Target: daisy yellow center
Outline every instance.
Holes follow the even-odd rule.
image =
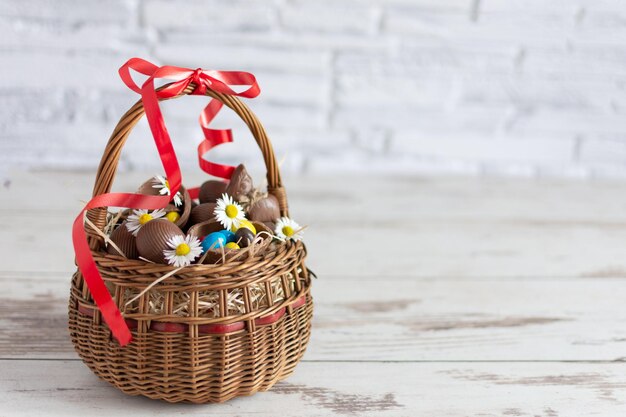
[[[169,190],[170,189],[169,185],[169,181],[167,180],[166,179],[164,183],[165,187]]]
[[[180,219],[180,216],[178,212],[173,211],[167,213],[166,216],[167,219],[174,223]]]
[[[152,215],[151,215],[147,213],[141,215],[138,220],[139,222],[139,224],[143,225],[153,219]]]
[[[294,229],[290,226],[283,226],[282,231],[285,236],[289,237],[293,236],[294,232]]]
[[[236,217],[238,213],[238,210],[236,206],[231,204],[232,205],[227,205],[225,209],[225,214],[226,212],[227,217],[231,218],[231,219]]]
[[[190,253],[191,250],[189,245],[185,243],[180,243],[176,248],[175,252],[177,256],[184,256]]]

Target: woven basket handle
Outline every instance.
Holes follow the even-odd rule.
[[[288,207],[286,194],[283,187],[278,166],[271,143],[264,128],[254,113],[237,97],[220,93],[207,88],[206,95],[218,100],[231,109],[246,123],[263,154],[267,172],[268,192],[274,195],[278,200],[281,213],[284,217],[288,215]],[[108,142],[99,165],[93,191],[93,197],[110,192],[117,169],[122,149],[133,128],[144,114],[143,102],[139,99],[121,118],[114,130]],[[87,211],[87,216],[100,230],[104,230],[107,211],[104,207]],[[87,232],[89,236],[92,249],[97,248],[102,240],[100,236],[87,228]],[[177,98],[189,94],[195,90],[195,83],[190,83],[183,93],[173,98]]]

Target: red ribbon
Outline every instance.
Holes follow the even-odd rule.
[[[170,188],[170,195],[156,196],[128,193],[109,193],[96,196],[90,200],[76,218],[73,225],[72,237],[78,266],[104,319],[121,346],[128,344],[132,339],[130,330],[105,285],[92,256],[84,226],[84,216],[87,210],[96,208],[117,207],[154,210],[165,207],[176,194],[181,186],[182,178],[177,158],[159,106],[159,99],[170,98],[179,95],[193,82],[195,87],[191,94],[205,96],[207,89],[224,94],[249,98],[255,97],[261,92],[254,76],[250,73],[231,71],[194,70],[170,66],[159,67],[143,59],[132,58],[120,68],[119,73],[124,83],[131,89],[141,95],[145,112]],[[234,167],[210,162],[204,159],[202,155],[215,146],[232,141],[232,134],[230,130],[210,129],[208,126],[224,105],[216,99],[212,99],[200,114],[199,122],[205,138],[198,147],[199,166],[209,174],[223,178],[230,178]],[[149,77],[140,88],[134,81],[130,74],[131,69]],[[173,81],[157,91],[155,87],[156,78]],[[238,93],[231,89],[230,85],[249,86],[243,91]],[[194,199],[197,195],[197,188],[188,190]]]

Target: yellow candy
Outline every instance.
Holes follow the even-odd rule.
[[[255,227],[250,221],[246,220],[242,220],[241,219],[239,228],[244,228],[248,229],[253,232],[252,233],[256,235],[257,232]],[[233,225],[231,228],[232,233],[233,232],[236,232],[238,228]]]
[[[180,214],[177,212],[173,211],[166,213],[166,218],[172,222],[173,223],[174,223],[180,219]]]
[[[240,246],[236,243],[234,242],[230,242],[226,244],[225,247],[231,249],[240,249]]]

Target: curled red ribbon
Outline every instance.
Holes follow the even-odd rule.
[[[177,158],[159,106],[159,99],[174,97],[181,94],[193,81],[195,88],[191,94],[205,96],[207,89],[224,94],[249,98],[255,97],[261,92],[254,76],[249,73],[232,71],[194,70],[170,66],[159,67],[140,58],[132,58],[119,69],[120,77],[129,88],[141,95],[147,120],[151,130],[170,188],[170,195],[157,196],[129,193],[109,193],[96,196],[90,200],[76,218],[73,225],[72,236],[77,264],[104,320],[122,347],[131,342],[132,336],[126,323],[105,285],[92,256],[84,226],[84,217],[87,210],[103,207],[118,207],[153,210],[166,207],[181,186],[182,178]],[[223,178],[230,178],[234,167],[210,162],[203,158],[204,154],[215,146],[232,141],[232,134],[230,130],[218,130],[207,127],[223,106],[221,102],[212,98],[200,114],[199,121],[205,138],[198,147],[198,158],[200,167],[209,174]],[[134,81],[130,74],[131,69],[149,77],[140,88]],[[155,87],[156,78],[173,81],[157,91]],[[231,88],[232,85],[249,86],[243,91],[238,93]],[[188,190],[194,199],[197,195],[197,188]]]

